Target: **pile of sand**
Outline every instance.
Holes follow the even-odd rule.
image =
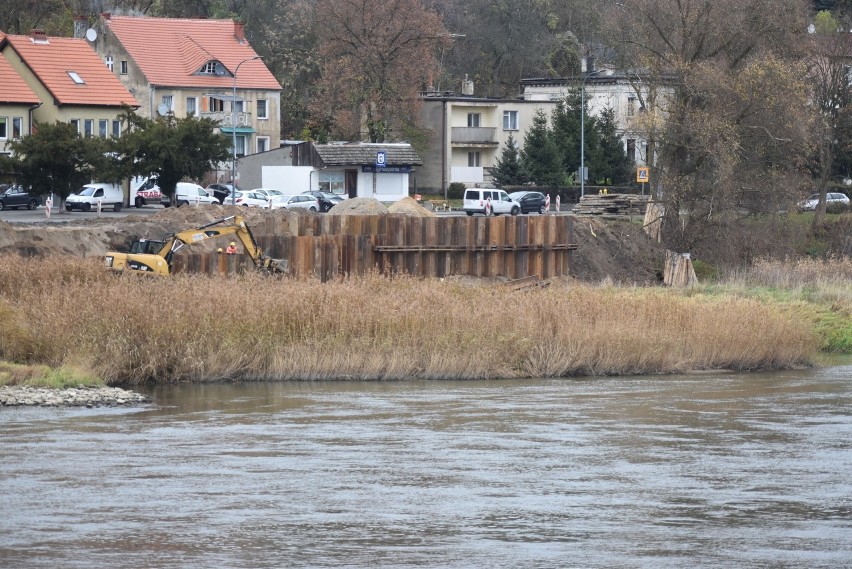
[[[333,207],[328,211],[327,215],[381,215],[388,214],[388,208],[384,206],[381,202],[373,198],[350,198],[339,203]]]
[[[438,217],[434,212],[428,210],[413,198],[407,196],[388,207],[388,212],[396,214],[400,214],[413,217]]]

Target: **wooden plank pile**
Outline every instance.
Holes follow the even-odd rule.
[[[572,213],[577,216],[627,217],[644,214],[650,197],[632,194],[613,194],[588,194],[582,197],[577,205],[573,208]]]
[[[698,284],[698,280],[689,253],[677,253],[669,250],[665,251],[664,284],[668,286],[681,288],[688,287]]]

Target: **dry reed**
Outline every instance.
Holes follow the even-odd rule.
[[[468,285],[450,278],[444,281],[370,276],[320,284],[313,280],[283,279],[254,274],[228,278],[181,275],[165,278],[111,275],[96,260],[30,259],[7,256],[0,258],[0,359],[19,363],[70,366],[88,371],[112,384],[231,380],[418,379],[469,379],[659,373],[704,369],[765,369],[810,364],[817,352],[816,335],[793,316],[772,305],[748,299],[723,296],[685,295],[662,289],[558,286],[517,293],[498,285]]]

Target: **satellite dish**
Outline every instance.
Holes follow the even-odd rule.
[[[98,35],[95,29],[91,28],[90,28],[86,30],[85,36],[88,41],[93,42],[97,39],[97,35]]]
[[[162,116],[164,116],[168,113],[169,109],[169,108],[165,103],[161,103],[158,107],[157,109],[158,113]]]

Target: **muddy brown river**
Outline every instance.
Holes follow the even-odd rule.
[[[528,381],[358,383],[276,383],[163,387],[152,390],[155,404],[131,409],[0,408],[0,568],[276,568],[280,567],[591,568],[852,568],[852,359],[824,369],[773,373]]]

